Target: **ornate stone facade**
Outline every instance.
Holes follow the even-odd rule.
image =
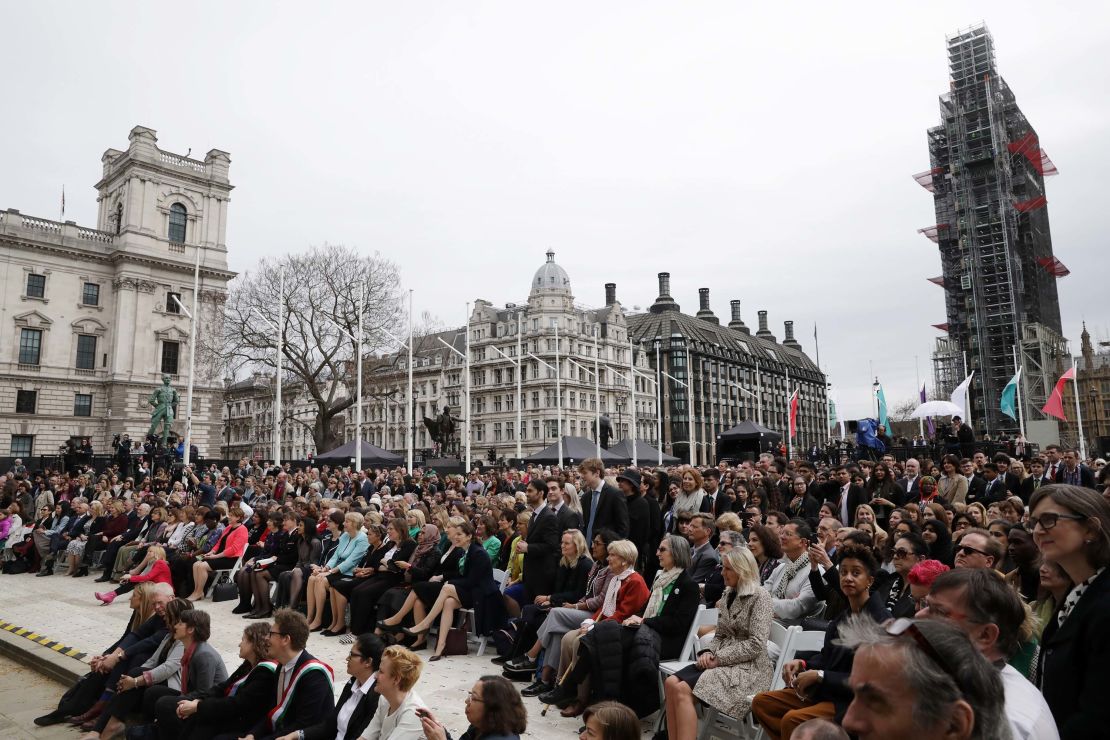
[[[0,456],[52,456],[70,437],[90,437],[96,452],[107,452],[113,434],[126,432],[134,439],[144,437],[150,421],[146,400],[165,369],[183,399],[173,430],[184,434],[190,322],[171,299],[176,295],[191,312],[196,304],[192,296],[194,263],[200,254],[199,330],[214,333],[220,329],[220,307],[233,274],[227,269],[226,222],[230,190],[228,153],[214,149],[201,161],[158,150],[156,132],[139,125],[131,130],[126,151],[108,149],[102,157],[103,175],[98,184],[98,221],[96,229],[24,215],[12,208],[0,214]],[[217,455],[223,439],[221,417],[222,381],[211,363],[201,362],[198,354],[193,413],[193,439],[203,455]]]

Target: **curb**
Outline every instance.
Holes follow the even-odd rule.
[[[88,672],[88,664],[83,660],[85,654],[74,649],[60,644],[30,630],[13,625],[5,621],[0,621],[0,653],[48,677],[65,685],[71,685]]]

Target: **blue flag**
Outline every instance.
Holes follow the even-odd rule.
[[[1016,375],[1008,382],[1003,391],[1001,397],[1000,409],[1002,413],[1017,421],[1017,413],[1016,411],[1018,384],[1021,372],[1020,367]]]
[[[878,411],[878,424],[883,427],[888,434],[891,431],[888,420],[887,405],[884,392],[880,383],[877,389]]]

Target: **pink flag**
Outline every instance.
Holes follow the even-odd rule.
[[[1041,410],[1044,414],[1066,421],[1067,419],[1063,404],[1062,393],[1066,382],[1075,378],[1075,368],[1070,368],[1061,376],[1046,403]]]

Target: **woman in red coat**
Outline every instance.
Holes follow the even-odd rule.
[[[243,523],[245,516],[243,510],[237,506],[233,506],[228,513],[229,523],[209,553],[196,556],[197,560],[193,565],[194,593],[190,595],[189,600],[195,603],[203,599],[209,575],[215,571],[233,568],[245,551],[248,544],[248,529]]]
[[[172,587],[172,577],[164,548],[159,545],[150,545],[147,550],[145,557],[136,568],[121,577],[120,584],[115,590],[101,593],[97,593],[93,595],[105,605],[111,604],[118,595],[130,592],[136,584],[144,582],[165,583]]]

